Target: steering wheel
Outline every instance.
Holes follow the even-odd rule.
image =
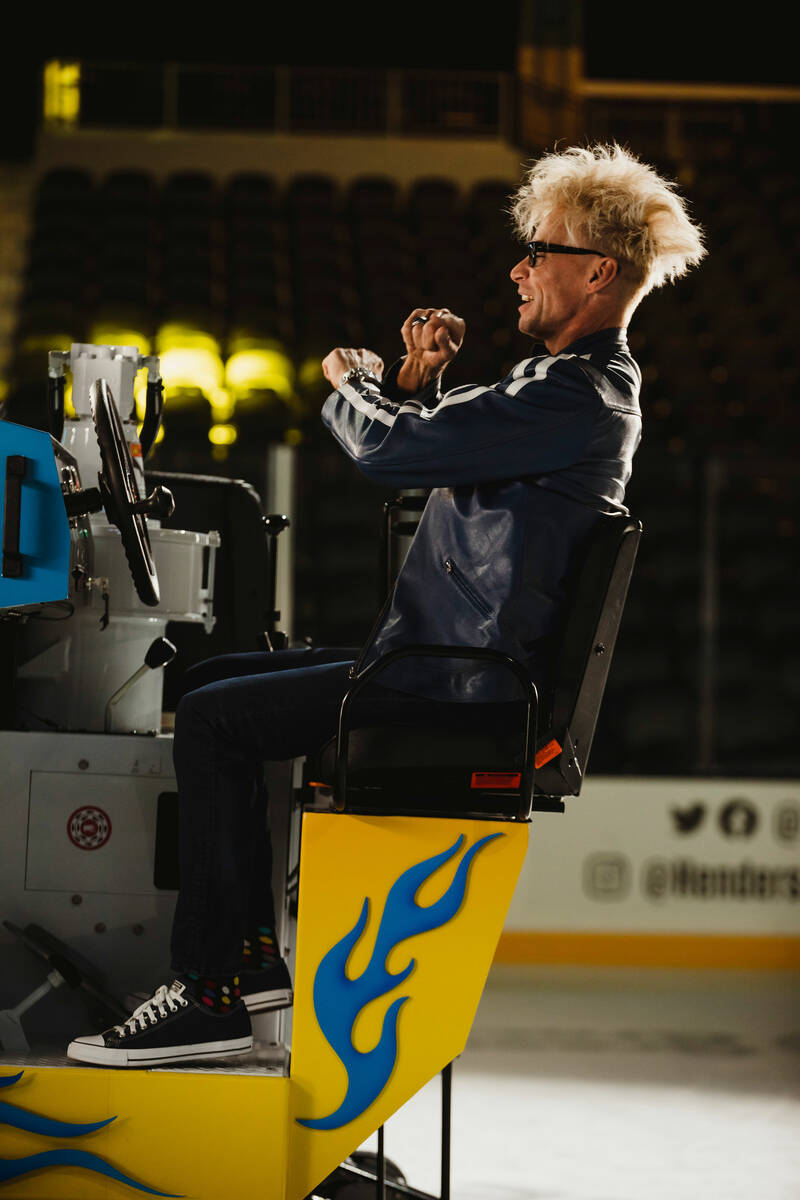
[[[108,520],[120,530],[122,543],[139,599],[146,605],[153,607],[160,603],[159,585],[146,522],[147,515],[164,520],[174,511],[174,500],[171,492],[163,486],[156,487],[149,497],[141,497],[129,449],[110,387],[104,378],[91,383],[90,400],[97,439],[99,444],[102,469],[98,476],[98,484]]]

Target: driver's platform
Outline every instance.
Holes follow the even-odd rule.
[[[202,1063],[184,1063],[161,1067],[150,1067],[141,1069],[153,1072],[172,1072],[184,1074],[210,1074],[281,1077],[287,1077],[289,1073],[289,1053],[285,1046],[255,1044],[251,1052],[238,1058],[224,1061]],[[29,1069],[39,1067],[62,1067],[75,1068],[76,1064],[65,1056],[62,1039],[51,1050],[40,1044],[34,1044],[29,1052],[12,1054],[0,1052],[0,1068]],[[104,1070],[117,1069],[100,1067],[95,1069]]]

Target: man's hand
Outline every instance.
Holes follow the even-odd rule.
[[[324,375],[334,387],[338,390],[342,376],[351,369],[361,366],[367,369],[380,380],[382,376],[384,365],[383,360],[372,351],[367,349],[341,348],[335,348],[326,357],[321,364]]]
[[[397,383],[404,390],[415,394],[441,375],[447,364],[454,359],[463,341],[466,323],[447,309],[420,308],[414,310],[405,321],[401,330],[407,353],[397,377]]]

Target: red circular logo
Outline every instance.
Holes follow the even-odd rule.
[[[67,820],[67,833],[70,840],[77,848],[88,850],[100,849],[109,839],[111,834],[111,821],[107,814],[102,810],[96,807],[85,806],[74,811]]]

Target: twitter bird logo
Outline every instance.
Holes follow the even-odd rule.
[[[692,804],[689,808],[683,809],[674,807],[670,810],[676,832],[680,834],[688,834],[698,830],[706,814],[706,806],[700,802]]]

